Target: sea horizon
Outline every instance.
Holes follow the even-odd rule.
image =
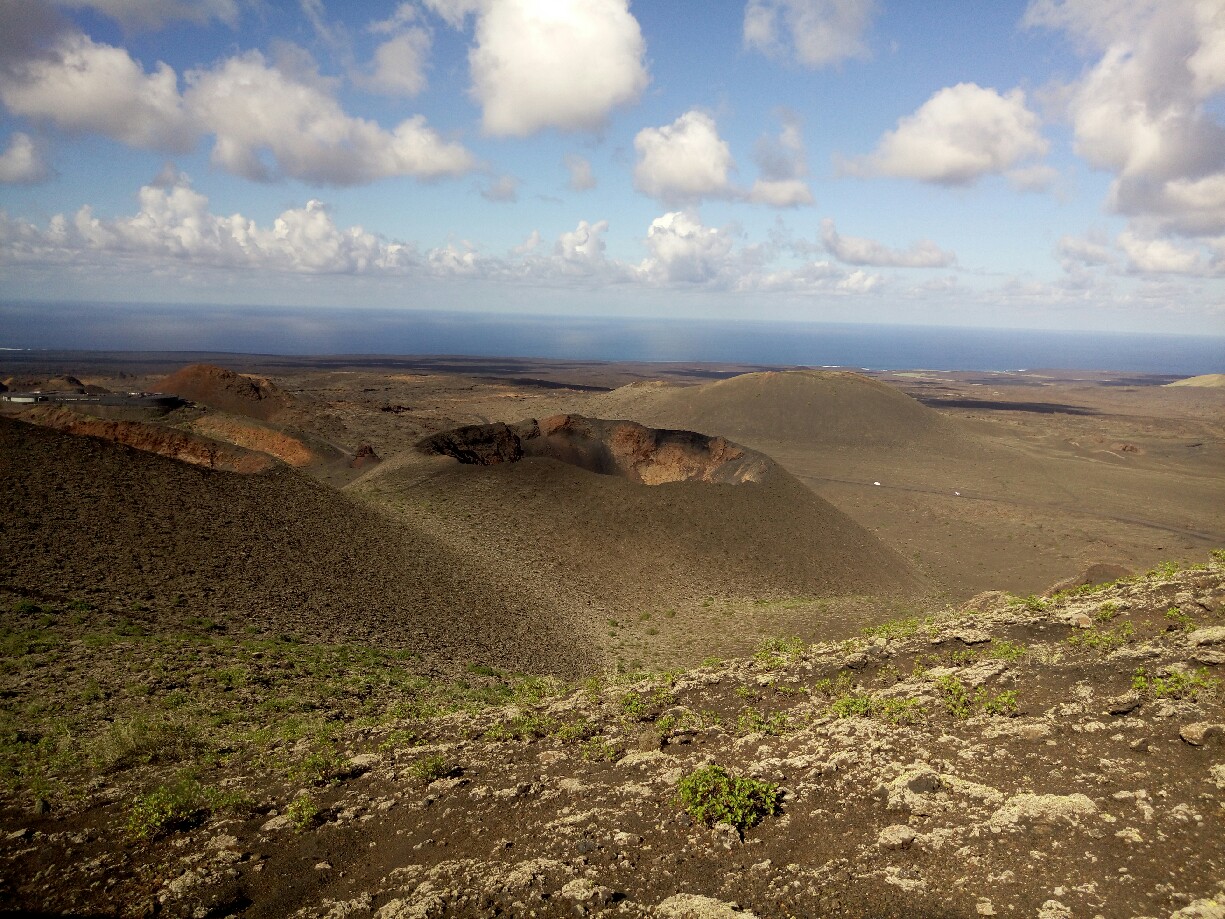
[[[696,362],[818,367],[833,366],[870,370],[1017,371],[1041,369],[1130,372],[1184,376],[1225,372],[1225,336],[1152,333],[724,319],[717,320],[342,308],[243,307],[239,306],[26,302],[0,304],[0,350],[45,351],[221,352],[238,354],[458,356],[591,361]]]

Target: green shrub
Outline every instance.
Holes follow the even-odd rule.
[[[211,806],[198,782],[183,780],[172,785],[159,787],[150,793],[138,797],[130,808],[127,829],[130,836],[141,839],[152,838],[174,829],[198,822],[210,814]]]
[[[442,754],[432,754],[414,762],[410,768],[414,778],[423,784],[428,784],[439,779],[449,777],[457,771],[456,765]]]
[[[979,713],[998,715],[1013,715],[1017,707],[1017,693],[1011,690],[992,695],[985,686],[980,686],[973,694],[956,676],[946,675],[937,679],[936,686],[940,692],[946,709],[953,717],[963,719]]]
[[[892,697],[878,698],[866,693],[849,692],[831,701],[830,712],[839,718],[862,717],[874,717],[895,724],[911,723],[925,711],[919,700]]]
[[[1135,631],[1134,625],[1129,621],[1124,621],[1114,629],[1099,630],[1095,628],[1077,632],[1068,637],[1068,643],[1074,647],[1086,648],[1103,651],[1111,651],[1124,644],[1131,639]]]
[[[779,669],[785,665],[788,660],[802,653],[805,648],[805,644],[798,636],[788,638],[769,638],[762,641],[753,656],[758,665],[766,669]]]
[[[745,735],[755,733],[762,733],[775,736],[785,734],[790,728],[788,713],[779,711],[767,715],[753,708],[747,708],[738,715],[736,729],[738,734]]]
[[[1191,673],[1180,671],[1170,671],[1166,676],[1150,676],[1144,668],[1138,668],[1133,675],[1132,682],[1133,689],[1156,698],[1172,698],[1196,700],[1202,695],[1214,696],[1221,686],[1221,681],[1211,676],[1207,668],[1203,667]]]
[[[285,814],[290,820],[295,830],[300,833],[309,828],[315,821],[319,813],[318,807],[309,795],[304,794],[296,798],[286,807]]]
[[[1005,641],[994,641],[985,653],[988,658],[1005,661],[1015,661],[1024,656],[1027,648],[1022,644]]]
[[[710,825],[721,822],[729,823],[741,831],[778,812],[781,793],[776,785],[760,780],[735,776],[718,766],[712,765],[697,770],[682,778],[678,787],[678,800],[694,818]]]

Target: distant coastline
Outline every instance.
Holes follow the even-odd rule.
[[[161,351],[217,351],[294,355],[319,354],[439,354],[588,361],[702,361],[787,366],[844,366],[878,370],[928,369],[933,370],[1013,371],[1036,368],[1123,371],[1153,374],[1190,375],[1225,372],[1225,335],[1164,335],[1132,333],[786,322],[590,317],[346,308],[309,308],[59,303],[4,303],[0,305],[0,349],[51,349]]]

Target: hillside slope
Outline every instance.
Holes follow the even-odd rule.
[[[11,908],[53,913],[382,919],[602,915],[650,919],[783,919],[797,915],[865,919],[976,919],[981,916],[1218,919],[1225,911],[1225,552],[1208,565],[1160,567],[1144,576],[1051,599],[982,596],[970,607],[890,622],[846,643],[766,643],[754,657],[557,692],[490,672],[480,690],[503,704],[435,703],[419,688],[379,687],[378,677],[398,670],[394,661],[350,659],[348,677],[369,683],[365,696],[346,696],[344,720],[326,721],[330,747],[300,741],[267,749],[268,702],[289,690],[306,699],[326,689],[331,676],[302,669],[303,650],[264,645],[256,658],[240,643],[212,638],[163,652],[131,640],[101,648],[57,609],[42,610],[44,638],[19,652],[5,686],[16,704],[18,737],[56,736],[29,700],[99,715],[131,680],[128,664],[178,661],[184,679],[177,717],[210,710],[221,725],[252,724],[248,740],[210,733],[173,764],[136,762],[74,779],[76,791],[39,817],[0,795],[0,893]],[[227,653],[239,675],[223,686],[209,677]]]
[[[817,443],[824,446],[847,445],[862,449],[900,445],[946,435],[952,428],[945,418],[896,389],[862,375],[848,372],[810,370],[750,373],[694,386],[633,384],[590,399],[606,416],[629,417],[662,427],[683,427],[707,433],[719,433],[755,448],[772,444]]]
[[[538,429],[557,432],[523,440],[525,454],[517,461],[478,466],[446,459],[405,457],[385,464],[354,487],[367,499],[401,511],[466,553],[490,548],[514,566],[541,569],[548,583],[565,582],[616,611],[635,613],[669,603],[718,595],[763,596],[854,594],[889,595],[915,591],[919,585],[908,564],[858,525],[810,491],[769,458],[725,441],[713,441],[676,431],[650,433],[625,423],[560,416],[540,422]],[[581,466],[618,465],[605,444],[585,444],[577,430],[634,443],[626,452],[640,465],[615,474],[599,474]],[[711,462],[708,442],[731,471],[727,482],[703,481],[703,462]],[[693,481],[667,481],[664,469],[684,469]],[[656,462],[634,452],[645,442],[653,443]],[[532,453],[550,449],[568,461]],[[505,429],[536,428],[535,421]],[[644,476],[663,484],[644,484]]]
[[[93,438],[67,435],[0,417],[0,517],[5,523],[5,549],[0,565],[0,586],[36,597],[124,597],[149,618],[203,616],[241,628],[374,642],[420,654],[430,666],[451,668],[459,661],[478,661],[521,669],[570,672],[591,668],[596,655],[579,624],[531,588],[458,554],[404,520],[395,521],[284,466],[250,476],[188,465]]]

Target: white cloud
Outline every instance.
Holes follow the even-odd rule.
[[[468,16],[478,14],[490,4],[492,0],[422,0],[422,4],[454,28],[462,28],[465,20]]]
[[[807,175],[807,158],[798,120],[794,115],[784,114],[782,132],[777,138],[765,137],[759,139],[753,156],[761,174],[748,193],[749,200],[777,207],[790,207],[814,203],[811,191],[803,177]]]
[[[645,242],[650,254],[640,267],[644,276],[656,281],[695,284],[715,281],[727,268],[733,245],[733,238],[727,230],[704,226],[696,215],[686,212],[669,212],[655,219],[650,225]]]
[[[554,252],[564,263],[591,266],[604,262],[606,245],[603,238],[609,227],[608,221],[602,220],[592,224],[582,219],[574,231],[563,233],[558,240]]]
[[[36,145],[28,134],[17,132],[12,135],[8,148],[0,156],[0,183],[11,184],[33,184],[43,181],[50,176],[50,170],[44,162]]]
[[[542,242],[542,236],[539,230],[533,230],[531,234],[520,244],[512,248],[511,254],[517,256],[521,256],[529,254],[537,250]]]
[[[956,263],[956,254],[943,250],[931,240],[920,240],[906,250],[891,249],[874,240],[864,238],[843,236],[838,233],[833,219],[827,218],[822,221],[822,241],[826,250],[840,261],[848,264],[865,266],[923,268],[947,267]]]
[[[425,89],[427,84],[426,69],[431,48],[431,37],[428,31],[420,27],[411,27],[379,44],[374,53],[371,73],[361,81],[362,85],[380,92],[409,97],[417,95]]]
[[[213,215],[208,208],[208,200],[180,177],[170,185],[147,185],[139,191],[140,212],[131,217],[107,219],[96,217],[88,205],[70,217],[56,215],[43,232],[27,222],[4,219],[0,234],[9,261],[80,262],[91,257],[111,264],[115,259],[153,264],[176,263],[186,266],[257,269],[312,274],[356,274],[374,271],[402,271],[417,261],[411,247],[389,242],[358,227],[338,228],[325,205],[312,199],[304,207],[286,210],[267,228],[238,214],[227,217]]]
[[[896,176],[945,185],[969,185],[986,175],[1001,173],[1022,165],[1027,160],[1045,155],[1049,145],[1040,133],[1038,117],[1026,107],[1024,93],[1016,88],[1005,95],[972,83],[961,83],[938,91],[913,114],[902,118],[894,131],[886,133],[871,156],[847,163],[848,171],[859,174]]]
[[[1056,246],[1056,255],[1067,270],[1072,270],[1073,266],[1113,266],[1117,260],[1115,251],[1104,241],[1098,238],[1066,236],[1061,237]]]
[[[419,115],[408,119],[389,131],[371,121],[346,115],[336,100],[316,86],[300,83],[267,64],[258,50],[226,60],[213,69],[188,73],[187,103],[200,122],[216,136],[212,154],[213,163],[249,179],[267,181],[282,175],[325,184],[353,185],[391,176],[407,175],[425,179],[462,174],[476,167],[474,156],[461,145],[444,141]]]
[[[157,29],[173,21],[187,21],[202,25],[214,19],[233,27],[237,25],[239,17],[239,5],[237,0],[54,0],[58,5],[71,8],[91,8],[107,15],[128,27],[137,28]]]
[[[1181,237],[1211,245],[1225,230],[1225,128],[1219,120],[1221,95],[1225,90],[1225,6],[1214,0],[1145,0],[1034,0],[1026,11],[1025,25],[1063,30],[1078,41],[1092,60],[1083,77],[1064,89],[1067,116],[1073,126],[1076,151],[1095,167],[1115,175],[1107,202],[1111,209],[1132,219],[1126,239],[1119,237],[1133,271],[1194,273],[1203,269],[1199,252],[1161,239]]]
[[[599,128],[612,109],[636,101],[650,80],[644,63],[645,45],[638,23],[629,10],[627,0],[496,0],[480,3],[475,33],[476,44],[469,53],[473,97],[482,105],[484,131],[495,136],[526,136],[543,129],[582,130]],[[453,23],[472,11],[476,4],[435,3],[429,5]]]
[[[1119,245],[1126,254],[1130,269],[1143,273],[1181,274],[1198,275],[1205,273],[1205,266],[1199,251],[1189,249],[1159,238],[1143,238],[1130,231],[1125,231],[1118,236]]]
[[[1011,185],[1019,191],[1028,192],[1043,192],[1049,190],[1059,176],[1058,171],[1049,165],[1039,163],[1006,171],[1005,176]]]
[[[864,38],[876,9],[875,0],[749,0],[745,10],[743,35],[746,48],[759,51],[771,57],[795,61],[808,68],[817,68],[839,63],[847,59],[867,57],[869,53]]]
[[[716,123],[710,116],[698,111],[688,111],[670,125],[640,130],[633,142],[639,158],[634,173],[634,186],[644,193],[667,202],[693,201],[705,197],[728,197],[734,193],[729,178],[729,170],[736,168],[728,146],[719,136]]]
[[[481,196],[486,200],[501,203],[518,201],[518,180],[507,174],[484,184],[480,189]]]
[[[568,184],[571,190],[578,191],[585,191],[596,187],[597,183],[593,173],[590,161],[578,154],[567,154],[562,161],[569,172],[569,180]]]
[[[98,133],[132,146],[185,153],[195,145],[198,135],[179,94],[177,76],[172,68],[161,61],[150,74],[122,48],[97,43],[81,33],[61,35],[45,53],[34,53],[32,48],[0,70],[0,99],[11,113],[54,124],[65,131]]]

